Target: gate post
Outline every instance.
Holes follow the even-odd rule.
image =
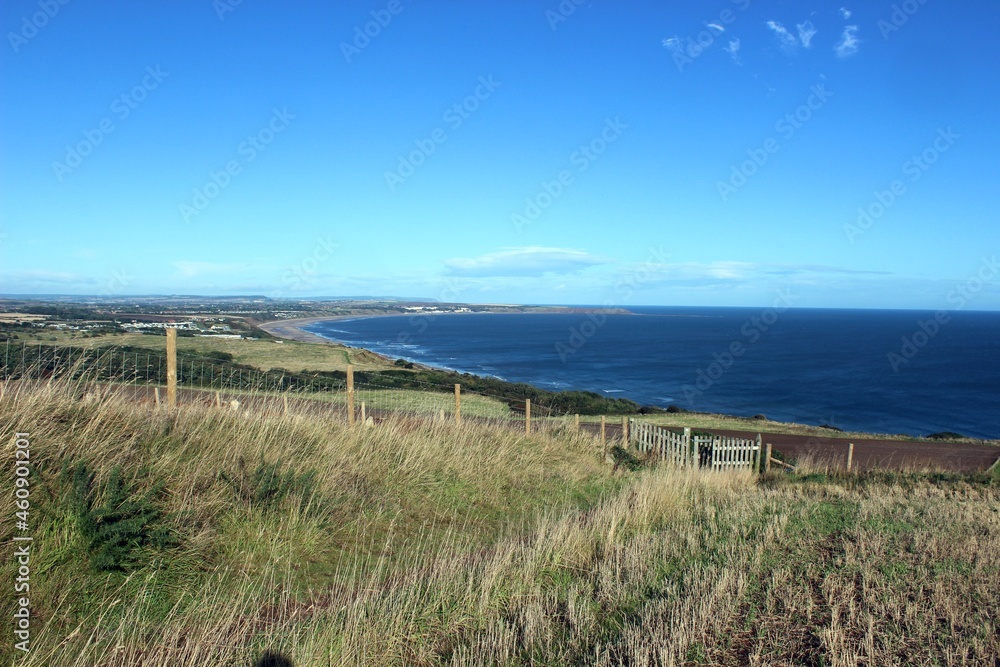
[[[692,469],[696,467],[697,459],[696,460],[697,453],[692,450],[692,439],[690,427],[684,427],[683,432],[683,441],[688,460],[688,464]]]

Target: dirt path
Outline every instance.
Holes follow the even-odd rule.
[[[787,459],[809,459],[819,465],[846,468],[849,443],[854,442],[853,467],[857,470],[883,469],[890,470],[929,470],[960,472],[983,472],[1000,459],[1000,447],[968,443],[821,437],[790,434],[761,432],[764,443],[771,443],[774,451],[778,452]],[[699,429],[697,430],[727,436],[756,438],[758,431]],[[620,422],[606,425],[606,433],[609,441],[621,440],[622,429]],[[599,424],[585,423],[580,426],[597,435],[600,429]]]

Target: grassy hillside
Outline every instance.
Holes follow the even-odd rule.
[[[346,347],[338,344],[321,344],[292,341],[277,341],[273,339],[233,339],[198,336],[179,336],[178,351],[182,354],[207,357],[220,353],[230,355],[237,363],[263,370],[282,368],[295,372],[308,370],[323,371],[344,371],[349,363],[359,370],[384,370],[394,368],[392,363],[366,350]],[[113,333],[83,337],[73,332],[31,329],[18,333],[18,340],[64,347],[106,347],[110,346],[146,349],[153,353],[163,354],[165,347],[165,336],[131,333]]]
[[[24,665],[250,665],[268,650],[286,656],[297,667],[325,665],[636,664],[994,664],[1000,657],[1000,628],[993,612],[1000,604],[1000,482],[994,477],[923,476],[717,475],[658,469],[614,474],[589,437],[567,434],[531,436],[481,427],[401,421],[352,430],[332,421],[189,406],[174,415],[112,397],[80,397],[64,386],[21,396],[9,390],[0,401],[0,430],[12,462],[15,432],[30,432],[32,650],[24,657],[9,637],[0,644],[0,662]],[[2,575],[8,583],[16,577],[11,522],[4,522]],[[14,465],[0,474],[5,489],[14,489]],[[7,593],[0,612],[12,618],[15,600]],[[14,516],[13,495],[5,492],[4,511]]]

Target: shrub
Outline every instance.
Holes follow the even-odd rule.
[[[614,462],[614,469],[624,468],[630,471],[636,471],[642,467],[641,461],[622,447],[615,444],[610,451],[610,456]]]
[[[154,501],[162,490],[162,484],[155,486],[144,494],[138,496],[125,481],[120,466],[113,469],[101,493],[103,502],[96,506],[95,477],[83,461],[65,471],[71,482],[71,505],[81,533],[86,541],[91,565],[98,571],[128,571],[142,563],[144,552],[150,549],[163,549],[175,543],[165,521],[165,517]]]

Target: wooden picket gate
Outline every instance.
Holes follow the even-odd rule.
[[[698,464],[692,448],[692,438],[690,429],[686,428],[680,433],[630,418],[629,423],[629,444],[634,446],[638,452],[651,455],[660,460],[681,467],[690,467]]]
[[[629,419],[629,444],[634,446],[638,452],[654,456],[661,461],[680,467],[705,467],[715,471],[738,470],[759,470],[761,459],[761,434],[753,439],[714,435],[693,435],[689,427],[679,432],[637,420]]]

